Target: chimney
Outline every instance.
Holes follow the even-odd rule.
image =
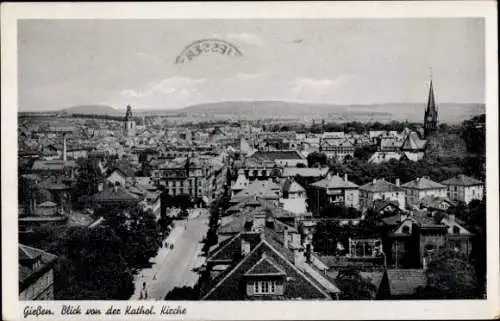
[[[99,183],[97,188],[98,190],[98,192],[102,192],[103,190],[103,183],[101,183],[103,182]]]
[[[263,230],[265,226],[266,218],[265,214],[257,214],[254,216],[253,223],[253,230],[254,232],[258,232]]]
[[[66,134],[63,134],[63,160],[64,162],[67,160],[67,156],[66,139]]]
[[[250,244],[243,236],[241,239],[241,254],[243,257],[249,254],[250,252]]]
[[[289,233],[290,237],[291,244],[291,247],[296,248],[300,248],[301,246],[301,239],[300,234],[296,232],[291,232],[293,233]]]
[[[331,176],[331,172],[328,172],[327,174],[327,178],[330,179],[331,179],[332,175]]]
[[[400,186],[400,179],[398,178],[396,178],[396,185],[399,186]]]
[[[347,182],[348,182],[348,174],[344,174],[344,181]]]
[[[372,182],[374,185],[376,183],[376,179],[374,178]]]
[[[300,268],[305,265],[305,263],[306,261],[304,252],[302,248],[296,248],[298,249],[294,249],[294,264],[295,266]]]

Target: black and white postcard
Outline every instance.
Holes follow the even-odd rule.
[[[196,319],[325,319],[492,318],[499,313],[498,225],[498,64],[495,2],[441,2],[238,3],[102,4],[93,3],[7,4],[2,6],[2,292],[5,320]]]

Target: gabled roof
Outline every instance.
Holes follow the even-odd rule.
[[[417,288],[421,287],[425,287],[427,284],[427,278],[424,270],[416,269],[387,269],[387,275],[388,277],[390,294],[393,296],[410,296],[416,294]]]
[[[54,255],[39,249],[21,244],[18,245],[19,261],[19,275],[20,291],[24,290],[31,282],[30,280],[36,277],[41,271],[51,267],[58,257]],[[34,260],[39,259],[41,264],[37,265],[32,265],[30,261]]]
[[[388,161],[392,159],[399,160],[402,156],[403,155],[399,152],[395,152],[391,151],[392,152],[386,151],[377,151],[369,158],[368,162],[371,163],[379,163]]]
[[[378,179],[362,186],[358,189],[365,191],[372,192],[395,192],[402,191],[401,187],[389,182],[382,178],[383,179]]]
[[[135,171],[132,167],[125,164],[120,164],[116,166],[116,167],[113,171],[113,172],[117,171],[121,173],[124,177],[134,177],[135,175]]]
[[[461,174],[454,177],[441,182],[441,184],[447,185],[468,186],[483,185],[483,182],[480,181],[474,178],[466,176],[462,174]]]
[[[231,190],[243,190],[248,185],[249,181],[243,174],[239,174],[236,181],[232,187],[231,186]]]
[[[333,175],[335,176],[327,177],[319,181],[312,184],[310,185],[317,188],[331,189],[335,189],[335,188],[339,189],[352,188],[358,188],[358,185],[355,184],[338,176],[339,175]]]
[[[246,273],[261,260],[263,254],[271,259],[275,265],[285,273],[287,278],[284,297],[288,299],[295,299],[299,298],[306,299],[329,299],[331,298],[326,289],[321,287],[318,283],[312,280],[312,277],[301,271],[288,259],[281,253],[281,249],[276,249],[276,243],[272,243],[267,239],[262,239],[251,251],[251,252],[242,259],[236,266],[225,273],[221,278],[216,280],[217,282],[204,296],[202,300],[218,299],[221,300],[240,300],[245,298],[245,293],[242,293],[240,285],[244,278]]]
[[[291,179],[286,179],[283,183],[282,188],[282,192],[294,193],[299,192],[305,192],[305,189],[298,183],[295,180]]]
[[[439,205],[443,203],[441,202],[445,202],[447,203],[451,206],[455,205],[455,203],[445,197],[439,197],[432,195],[428,195],[420,199],[420,205],[426,208],[430,208],[439,209]]]
[[[401,148],[404,150],[420,150],[424,149],[427,141],[425,140],[421,140],[417,133],[415,132],[410,132],[406,137],[403,143]]]
[[[275,193],[280,191],[280,186],[274,182],[270,180],[261,181],[255,180],[244,189],[236,194],[234,198],[239,199],[243,199],[249,196],[254,196],[265,199],[279,199],[279,195]]]
[[[98,203],[111,202],[139,202],[141,198],[127,191],[124,187],[120,186],[115,186],[115,187],[104,190],[95,194],[91,197],[93,201]]]
[[[420,177],[422,178],[417,178],[413,180],[402,185],[402,187],[407,188],[422,190],[435,189],[443,189],[447,187],[439,183],[433,181],[425,177]]]
[[[285,272],[275,263],[274,263],[272,259],[265,255],[263,255],[261,259],[244,274],[246,276],[250,276],[273,275],[285,275]]]
[[[374,200],[372,207],[374,210],[378,212],[390,206],[394,207],[395,209],[399,209],[399,202],[395,200],[389,199],[378,199]]]

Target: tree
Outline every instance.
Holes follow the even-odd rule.
[[[377,287],[372,283],[361,276],[360,271],[353,269],[349,268],[344,270],[340,270],[339,273],[335,279],[337,285],[341,291],[341,298],[345,300],[368,300],[373,299],[376,295]]]
[[[155,256],[161,244],[160,235],[160,225],[156,221],[156,217],[151,210],[145,211],[138,205],[129,206],[124,204],[123,206],[103,207],[96,211],[96,216],[102,216],[105,218],[104,225],[115,232],[118,237],[123,241],[123,248],[127,262],[132,267],[141,267],[147,264],[150,258]]]
[[[57,254],[59,258],[54,269],[55,279],[55,299],[60,300],[107,300],[111,299],[118,300],[129,299],[134,290],[133,278],[123,256],[123,245],[121,240],[111,229],[99,227],[92,229],[80,227],[68,229],[66,233],[59,235],[59,243]]]
[[[368,145],[366,146],[356,147],[354,153],[354,157],[358,159],[363,161],[367,161],[377,150],[377,146],[372,145]]]
[[[441,298],[448,299],[467,299],[474,298],[476,289],[477,281],[474,268],[461,253],[455,251],[450,249],[446,249],[439,252],[429,263],[426,272],[429,287],[435,289],[439,290]]]
[[[309,154],[308,153],[307,160],[308,166],[311,167],[322,166],[327,164],[327,156],[326,154],[315,151]]]

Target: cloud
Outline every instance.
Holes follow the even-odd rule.
[[[196,86],[206,81],[204,78],[196,79],[185,77],[172,77],[160,81],[151,83],[144,88],[138,90],[132,89],[126,89],[121,92],[122,96],[126,97],[135,98],[141,98],[148,97],[160,94],[179,95],[186,95],[197,90]]]
[[[266,76],[270,74],[270,72],[266,71],[263,72],[251,73],[249,73],[241,72],[235,75],[234,78],[242,80],[250,79],[254,79],[259,78]]]
[[[176,107],[182,106],[192,100],[196,100],[199,95],[199,85],[205,83],[206,79],[202,78],[176,77],[171,77],[159,81],[153,82],[139,89],[125,89],[120,92],[117,100],[121,102],[134,103],[132,104],[150,108],[164,108],[165,106]]]
[[[265,45],[265,41],[262,38],[255,34],[251,33],[247,33],[243,32],[245,33],[232,33],[226,34],[226,38],[233,40],[236,40],[247,44],[261,47]]]
[[[288,83],[288,87],[292,93],[298,96],[305,95],[312,95],[316,96],[320,95],[324,95],[330,92],[333,88],[343,84],[352,77],[349,75],[343,75],[335,79],[330,79],[326,78],[322,79],[308,78],[309,77],[298,78]]]

